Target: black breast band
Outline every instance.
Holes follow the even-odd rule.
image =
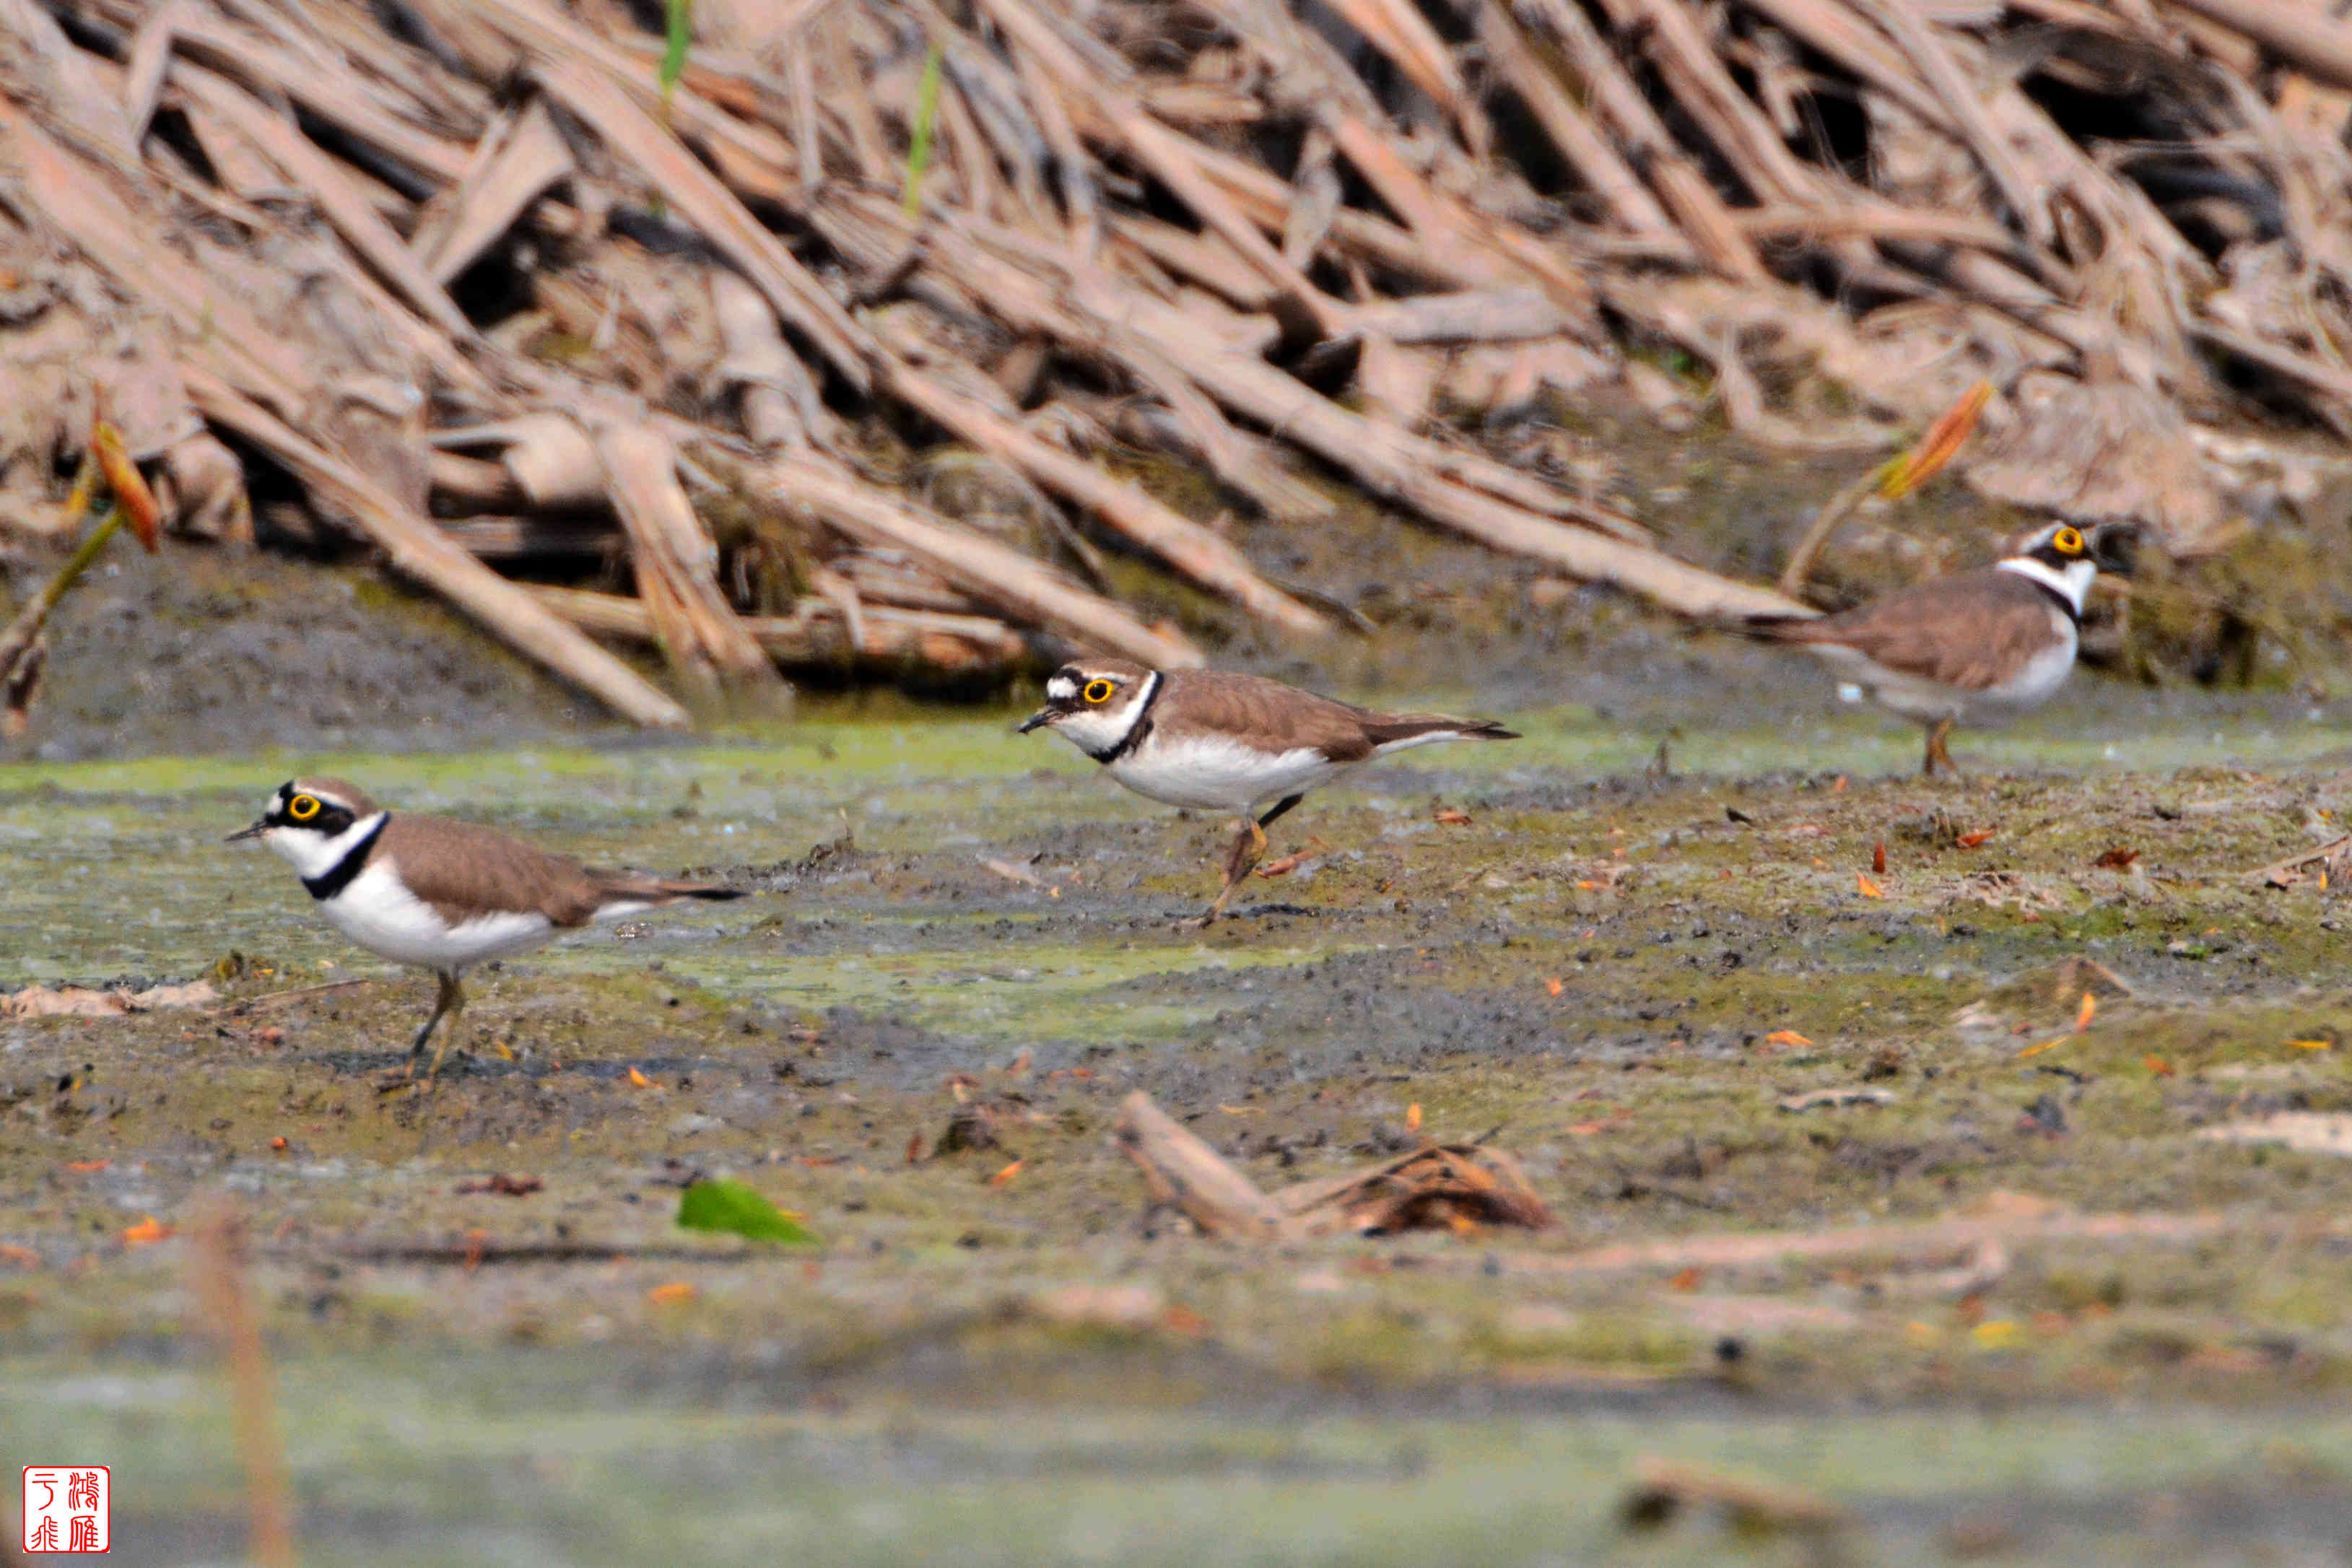
[[[319,877],[302,879],[303,886],[315,900],[326,900],[341,893],[364,868],[371,850],[389,820],[389,812],[380,816],[375,825],[333,866]]]

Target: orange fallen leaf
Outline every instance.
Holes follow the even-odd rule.
[[[1969,831],[1957,836],[1955,842],[1960,848],[1974,848],[1989,841],[1996,836],[1997,830],[1987,828]]]
[[[2074,1026],[2075,1031],[2079,1033],[2086,1029],[2093,1020],[2097,1010],[2097,1003],[2094,994],[2086,990],[2082,996]]]
[[[134,461],[119,429],[101,418],[93,418],[91,450],[114,498],[114,502],[147,552],[155,553],[160,548],[161,508]]]
[[[1408,1131],[1418,1132],[1423,1125],[1423,1110],[1419,1102],[1412,1102],[1408,1107],[1405,1115],[1405,1125]]]
[[[2018,1053],[2018,1059],[2028,1059],[2041,1055],[2067,1043],[2070,1037],[2061,1037],[2024,1048]]]
[[[1765,1037],[1765,1043],[1772,1045],[1789,1047],[1808,1047],[1814,1043],[1811,1039],[1792,1029],[1784,1029],[1774,1032]]]
[[[2162,1078],[2176,1076],[2176,1069],[2158,1057],[2150,1054],[2144,1057],[2143,1065],[2155,1076]]]
[[[1887,857],[1884,841],[1874,843],[1872,870],[1874,875],[1884,876],[1887,872]]]
[[[463,1264],[464,1270],[469,1274],[478,1268],[483,1258],[488,1237],[488,1231],[478,1228],[467,1231],[465,1237],[467,1246]]]
[[[1916,444],[1882,467],[1878,476],[1878,493],[1887,500],[1900,500],[1948,464],[1975,427],[1994,387],[1989,380],[1980,379],[1926,429]]]
[[[1456,808],[1442,805],[1433,813],[1433,818],[1438,824],[1452,826],[1469,826],[1473,820],[1469,815]]]
[[[695,1300],[698,1293],[698,1288],[689,1281],[678,1280],[665,1283],[653,1288],[647,1291],[647,1301],[657,1306],[685,1305]]]
[[[1556,976],[1545,979],[1545,987],[1549,994],[1556,998],[1564,993],[1564,982]]]
[[[655,1088],[653,1081],[633,1066],[628,1069],[628,1078],[633,1086],[641,1089]]]
[[[1185,1307],[1171,1305],[1165,1310],[1160,1318],[1160,1325],[1163,1331],[1179,1337],[1197,1339],[1205,1336],[1211,1328],[1207,1319],[1198,1312]]]
[[[1025,1160],[1015,1160],[989,1177],[987,1184],[991,1188],[1000,1188],[1007,1185],[1016,1178],[1025,1164]]]
[[[1580,879],[1576,884],[1577,889],[1584,891],[1590,891],[1601,890],[1603,885],[1600,882],[1591,879]]]
[[[1702,1271],[1696,1265],[1684,1268],[1668,1280],[1669,1288],[1678,1291],[1686,1292],[1696,1291],[1704,1278]]]
[[[285,1152],[289,1146],[288,1141],[283,1135],[272,1137],[270,1145],[274,1152]]]
[[[1843,794],[1848,786],[1848,779],[1846,775],[1841,774],[1835,777],[1831,786],[1831,794]]]
[[[2312,1051],[2328,1050],[2334,1048],[2334,1041],[2323,1039],[2291,1039],[2285,1043],[2294,1048]]]
[[[1867,876],[1857,872],[1857,889],[1860,895],[1865,898],[1877,899],[1885,897],[1882,889]]]
[[[101,1158],[94,1160],[69,1162],[68,1167],[68,1171],[79,1173],[90,1173],[104,1171],[110,1166],[110,1159]]]
[[[120,1235],[126,1247],[137,1247],[157,1243],[169,1238],[174,1234],[173,1228],[160,1224],[151,1215],[142,1218],[141,1223],[124,1229]]]

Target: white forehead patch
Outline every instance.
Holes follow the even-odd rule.
[[[1075,697],[1077,689],[1076,682],[1069,677],[1056,675],[1047,681],[1046,693],[1049,699],[1056,700],[1066,700]]]

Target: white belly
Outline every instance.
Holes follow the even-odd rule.
[[[329,921],[358,946],[400,963],[459,972],[480,963],[525,952],[544,944],[557,933],[552,922],[539,913],[498,913],[450,926],[431,906],[415,897],[381,862],[369,866],[335,898],[323,901],[320,908]]]
[[[2051,616],[2060,640],[2032,658],[2010,679],[1982,690],[1972,690],[1885,668],[1855,651],[1832,645],[1810,645],[1808,648],[1860,689],[1866,700],[1895,712],[1930,725],[1948,718],[1979,727],[2001,724],[2043,703],[2065,683],[2075,662],[2078,635],[2072,621],[2053,609]]]
[[[1320,785],[1344,770],[1312,747],[1271,753],[1219,736],[1170,740],[1155,733],[1129,754],[1106,765],[1106,771],[1122,785],[1148,798],[1178,806],[1240,812]]]

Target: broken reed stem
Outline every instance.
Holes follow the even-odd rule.
[[[1824,503],[1787,561],[1778,583],[1779,592],[1791,599],[1801,601],[1802,592],[1816,557],[1831,537],[1878,485],[1880,470],[1873,469],[1846,485]]]
[[[208,1328],[220,1342],[229,1381],[236,1443],[247,1482],[251,1559],[260,1568],[295,1568],[296,1560],[287,1465],[268,1359],[238,1254],[242,1223],[228,1200],[212,1199],[198,1215],[191,1236],[190,1281]]]
[[[51,613],[81,574],[87,570],[127,520],[127,511],[117,502],[49,581],[19,612],[5,633],[0,633],[0,682],[38,636]]]

